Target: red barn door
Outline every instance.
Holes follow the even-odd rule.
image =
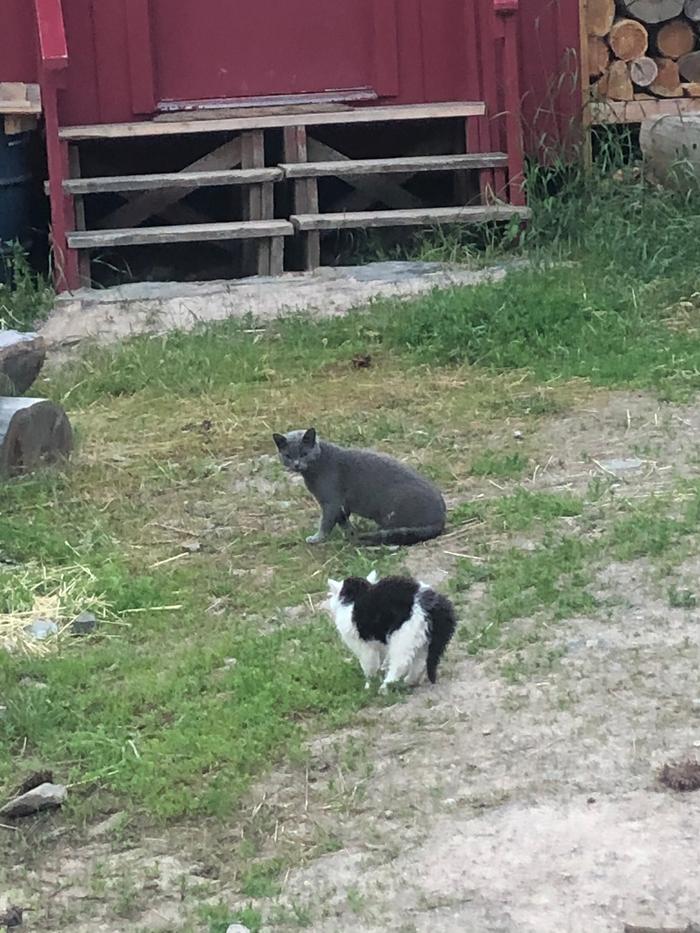
[[[309,95],[351,99],[394,96],[398,93],[397,0],[125,0],[128,14],[131,81],[134,112],[147,113],[157,108],[173,109],[180,103]]]

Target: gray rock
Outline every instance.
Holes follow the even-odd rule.
[[[74,635],[86,635],[94,632],[97,626],[97,621],[95,616],[89,612],[82,612],[71,622],[71,630]]]
[[[250,933],[250,929],[241,924],[236,923],[228,926],[226,933]]]
[[[613,459],[601,462],[601,466],[606,470],[614,473],[621,472],[639,470],[644,466],[644,461],[637,458],[630,458],[628,459]]]
[[[0,374],[4,375],[9,381],[16,394],[22,394],[34,383],[42,367],[46,357],[46,345],[44,339],[35,333],[22,333],[11,330],[0,330]]]
[[[39,811],[60,806],[66,800],[67,790],[65,786],[56,784],[44,783],[11,800],[0,809],[0,817],[16,818],[30,815]]]
[[[25,627],[24,631],[38,640],[44,640],[50,636],[58,634],[59,629],[56,623],[51,620],[41,619],[37,619],[29,625]]]
[[[124,812],[117,812],[92,827],[88,831],[88,835],[90,839],[97,839],[108,835],[121,825],[124,819]]]

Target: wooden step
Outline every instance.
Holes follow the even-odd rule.
[[[282,220],[260,220],[254,221],[147,227],[106,230],[72,231],[67,234],[69,248],[80,249],[107,248],[134,245],[143,245],[202,241],[284,237],[293,235],[294,229],[290,222]]]
[[[503,153],[474,153],[467,154],[406,157],[380,159],[340,160],[320,162],[284,163],[279,166],[287,179],[352,176],[445,171],[456,171],[507,166],[507,155]]]
[[[271,167],[220,171],[184,172],[120,176],[108,176],[74,179],[64,181],[63,186],[66,192],[73,195],[82,195],[98,193],[176,189],[194,189],[207,187],[235,185],[246,185],[280,181],[283,177],[282,169]]]
[[[507,205],[388,210],[379,211],[292,215],[291,220],[296,230],[304,232],[341,229],[416,226],[439,226],[445,224],[467,224],[494,221],[507,221],[513,217],[528,218],[531,212],[526,208]]]
[[[341,107],[336,111],[324,111],[300,114],[286,114],[272,113],[268,116],[237,117],[213,120],[151,121],[66,127],[60,130],[60,139],[72,141],[105,138],[128,138],[214,132],[224,132],[300,126],[309,126],[368,123],[477,117],[485,115],[485,103],[480,101],[472,102],[457,101],[440,103],[385,106],[364,106],[350,110]]]

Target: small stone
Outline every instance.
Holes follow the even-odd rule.
[[[58,634],[58,626],[53,620],[37,619],[29,625],[25,627],[24,631],[38,640],[44,640],[49,636]]]
[[[482,735],[485,736],[489,736],[493,733],[492,732],[491,728],[486,728],[482,729]]]
[[[637,458],[631,458],[627,459],[613,459],[601,462],[601,466],[606,470],[614,473],[619,472],[631,471],[641,469],[644,465],[644,461]]]
[[[121,824],[124,817],[123,812],[117,812],[107,818],[89,829],[88,833],[89,839],[96,839],[108,835]]]
[[[16,818],[30,815],[39,811],[60,806],[66,800],[67,790],[65,786],[56,784],[44,783],[12,800],[0,808],[0,817]]]
[[[523,440],[524,435],[522,431],[518,430],[514,430],[513,433],[513,438],[517,440]]]
[[[241,924],[236,923],[228,926],[226,933],[250,933],[249,928]]]
[[[700,713],[700,697],[696,697],[691,702],[691,708],[695,713]]]
[[[75,618],[71,624],[71,630],[73,635],[86,635],[94,632],[97,626],[97,621],[95,616],[89,612],[82,612]]]
[[[229,670],[236,666],[238,660],[234,657],[229,658],[225,658],[223,666],[225,670]]]
[[[183,543],[182,546],[183,550],[192,553],[198,553],[201,549],[201,543],[196,540],[191,540]]]
[[[36,689],[43,690],[48,689],[48,684],[44,682],[35,680],[29,677],[22,677],[19,682],[20,686],[26,687],[30,687]]]
[[[0,927],[4,927],[8,930],[22,926],[23,922],[23,908],[15,906],[10,906],[0,914]]]

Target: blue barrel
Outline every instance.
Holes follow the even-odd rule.
[[[32,178],[30,160],[30,133],[22,133],[6,135],[0,123],[0,252],[8,241],[18,240],[24,242],[29,235],[31,220],[31,188]]]

